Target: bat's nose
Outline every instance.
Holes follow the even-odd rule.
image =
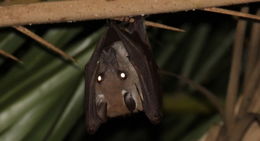
[[[124,100],[125,104],[130,112],[133,112],[136,108],[136,103],[133,98],[132,96],[133,95],[127,92],[124,94]]]

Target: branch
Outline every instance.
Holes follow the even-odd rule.
[[[1,18],[0,27],[17,25],[36,24],[47,23],[66,22],[87,20],[100,19],[128,16],[146,14],[152,14],[161,13],[182,11],[187,10],[204,8],[209,7],[224,6],[228,5],[245,3],[256,2],[260,2],[260,0],[195,0],[191,1],[171,0],[87,0],[89,1],[81,0],[74,1],[65,1],[45,2],[28,4],[24,4],[8,6],[0,6],[0,20]]]
[[[8,53],[3,50],[0,50],[0,55],[4,56],[13,60],[22,64],[24,63],[19,59],[11,54]]]
[[[236,103],[239,86],[240,71],[241,67],[241,62],[243,49],[244,43],[244,39],[246,28],[246,21],[244,21],[240,20],[237,25],[237,26],[234,45],[233,50],[233,55],[232,59],[231,70],[229,78],[228,86],[227,95],[225,106],[225,122],[228,132],[228,133],[226,134],[231,135],[233,129],[234,123],[234,119],[235,119],[234,115],[235,103]],[[248,10],[248,8],[244,8],[243,7],[242,12],[247,12]]]
[[[14,26],[12,27],[24,34],[30,37],[39,43],[43,45],[51,50],[56,53],[62,56],[66,59],[70,60],[71,61],[75,64],[77,65],[77,61],[71,56],[67,54],[63,51],[47,41],[41,37],[34,33],[28,29],[22,26]]]
[[[206,8],[201,10],[217,13],[224,14],[234,16],[236,16],[248,19],[260,21],[260,16],[256,15],[254,15],[246,13],[236,11],[230,10],[219,8]]]
[[[181,32],[185,32],[185,30],[178,28],[169,26],[162,24],[149,21],[145,21],[144,23],[147,27],[148,26],[159,28],[168,30],[172,31]]]
[[[255,98],[260,91],[259,82],[260,84],[260,80],[256,80],[259,79],[260,79],[260,71],[259,73],[260,67],[260,58],[258,54],[260,53],[260,43],[259,39],[260,33],[260,27],[259,23],[254,23],[251,30],[251,35],[249,45],[245,70],[245,75],[243,85],[243,92],[242,94],[243,100],[240,107],[239,112],[238,118],[242,117],[247,114],[249,106],[253,104],[254,102],[251,101],[255,101],[256,104],[257,102],[257,100]],[[260,15],[260,9],[259,10],[258,8],[257,15]],[[258,86],[259,88],[254,88]]]
[[[185,32],[185,30],[179,28],[173,27],[166,25],[150,21],[145,20],[144,22],[145,26],[156,27],[154,28],[159,28],[163,29],[168,30],[179,32]],[[125,22],[130,22],[130,23],[134,22],[134,18],[128,17],[122,17],[118,18],[113,18],[113,20],[115,20]]]
[[[244,86],[245,88],[249,81],[248,80],[248,79],[251,74],[254,67],[255,64],[256,66],[258,54],[258,49],[260,52],[260,43],[259,39],[260,35],[260,27],[259,23],[254,23],[252,26],[249,45],[247,56],[247,58],[245,70]],[[260,16],[260,10],[259,8],[256,14],[259,16]]]
[[[244,89],[242,94],[244,95],[243,100],[239,110],[239,117],[242,117],[247,114],[249,106],[252,104],[253,98],[255,93],[256,93],[258,86],[259,88],[260,71],[259,72],[260,68],[260,61],[258,61],[249,79],[248,80],[247,87],[244,88],[246,89]]]
[[[213,94],[215,93],[213,93],[206,88],[199,84],[183,76],[170,72],[162,70],[160,70],[160,73],[165,75],[172,76],[189,85],[193,87],[200,92],[201,92],[202,95],[206,97],[217,110],[219,112],[220,116],[224,118],[224,112],[223,107],[220,100]]]

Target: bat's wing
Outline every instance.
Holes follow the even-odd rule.
[[[98,117],[97,112],[96,101],[95,84],[97,76],[97,73],[99,65],[98,61],[101,53],[104,47],[104,40],[106,40],[107,35],[107,31],[98,44],[89,61],[85,68],[85,107],[86,127],[89,133],[93,133],[98,129],[100,125],[103,121]]]

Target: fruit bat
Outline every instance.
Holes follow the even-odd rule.
[[[94,133],[102,123],[106,122],[110,118],[126,115],[138,112],[142,110],[152,123],[159,123],[161,115],[160,108],[160,87],[159,82],[158,69],[151,53],[151,48],[145,28],[143,17],[139,16],[131,18],[135,20],[127,22],[110,21],[105,33],[100,40],[85,68],[85,104],[86,128],[89,133]]]

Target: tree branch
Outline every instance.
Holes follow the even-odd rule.
[[[213,94],[215,93],[213,93],[206,88],[199,84],[183,76],[170,72],[162,70],[159,71],[159,72],[166,75],[172,76],[195,88],[197,90],[210,101],[213,106],[217,109],[221,117],[224,118],[224,110],[220,100]]]
[[[241,64],[242,55],[244,43],[244,39],[246,28],[246,21],[244,21],[240,20],[237,25],[237,26],[234,45],[233,50],[233,55],[232,59],[231,70],[229,78],[227,94],[225,105],[225,122],[227,129],[228,133],[228,137],[232,135],[233,125],[234,127],[235,117],[234,112],[236,100],[237,100],[237,96],[239,88],[239,83]],[[247,12],[248,10],[248,8],[246,7],[241,9],[242,12]]]
[[[77,65],[77,61],[71,56],[66,53],[62,50],[50,43],[38,35],[34,33],[28,29],[22,26],[13,26],[13,28],[14,28],[18,31],[30,37],[36,41],[41,44],[45,47],[46,47],[56,53],[62,56],[66,59],[70,60],[71,61],[75,64]]]
[[[11,54],[10,54],[3,50],[0,50],[0,55],[4,56],[13,60],[22,64],[24,63],[19,59]]]
[[[254,20],[260,21],[260,16],[256,15],[254,15],[247,13],[240,12],[236,11],[230,10],[220,8],[216,8],[212,7],[214,8],[205,8],[201,10],[217,13],[229,15],[236,16],[249,19]]]
[[[209,7],[224,6],[228,5],[245,3],[256,2],[260,2],[260,0],[214,0],[216,1],[208,0],[185,1],[177,0],[123,0],[125,1],[117,0],[78,0],[74,1],[65,1],[45,2],[29,4],[25,4],[6,6],[0,6],[0,27],[19,25],[33,24],[48,23],[63,22],[78,21],[96,19],[102,19],[116,17],[136,15],[145,14],[151,14],[171,12],[182,11],[187,10],[204,8]]]
[[[253,97],[256,97],[257,91],[257,87],[259,87],[259,84],[260,80],[258,80],[260,76],[260,71],[259,73],[260,65],[260,58],[258,54],[260,53],[260,43],[259,39],[260,33],[260,27],[259,23],[254,23],[251,30],[251,36],[248,49],[246,65],[245,70],[245,75],[243,85],[243,89],[242,94],[243,100],[241,103],[241,105],[239,111],[238,118],[240,118],[244,116],[248,113],[249,106],[251,106],[254,102],[251,101],[255,101],[257,100]],[[257,14],[258,15],[260,15],[260,9],[258,9]]]

